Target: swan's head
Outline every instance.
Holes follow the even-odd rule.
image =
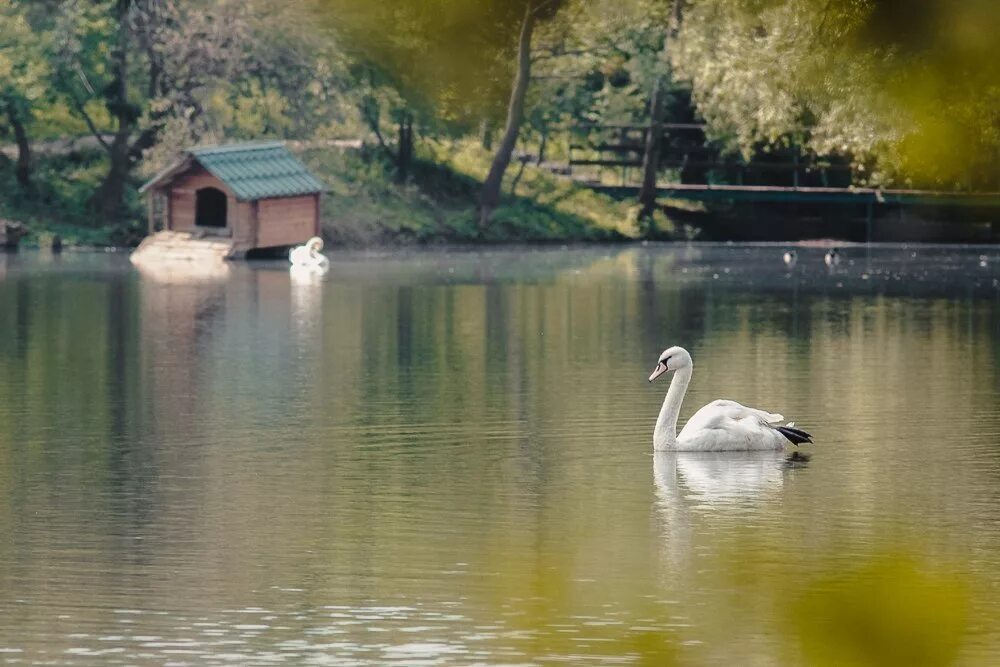
[[[676,371],[686,367],[690,367],[692,364],[691,355],[682,347],[674,346],[662,352],[658,359],[657,364],[649,378],[650,383],[668,371]]]
[[[318,252],[322,250],[324,245],[323,240],[319,237],[313,237],[307,242],[306,246],[313,252]]]

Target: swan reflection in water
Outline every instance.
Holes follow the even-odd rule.
[[[325,276],[329,270],[329,264],[317,267],[297,265],[290,266],[289,270],[290,282],[295,285],[317,285],[323,282]]]
[[[665,575],[669,578],[680,576],[691,567],[691,562],[698,557],[696,543],[702,542],[699,536],[706,533],[715,533],[719,527],[711,525],[713,521],[741,521],[760,504],[779,496],[783,487],[786,470],[784,451],[766,451],[736,452],[655,452],[653,456],[653,470],[656,498],[656,509],[660,519],[663,536],[661,548]]]
[[[756,542],[760,528],[768,521],[779,520],[786,476],[797,473],[789,469],[787,453],[779,450],[732,452],[654,452],[653,473],[656,497],[654,506],[659,525],[659,534],[657,575],[664,590],[676,604],[672,608],[678,621],[690,625],[690,638],[712,645],[722,653],[749,654],[760,658],[759,664],[781,664],[780,646],[767,638],[767,625],[753,616],[732,616],[733,598],[731,593],[719,595],[718,581],[725,581],[736,587],[741,576],[752,571],[739,568],[742,560],[762,554]],[[730,624],[735,617],[743,628],[739,640],[734,637]]]
[[[312,337],[322,317],[322,305],[325,268],[320,270],[312,268],[293,265],[289,271],[290,305],[291,317],[296,333],[300,336]]]
[[[654,452],[654,479],[661,502],[683,502],[687,504],[713,505],[735,503],[762,498],[780,491],[783,484],[785,453],[781,451],[746,451],[739,452]]]

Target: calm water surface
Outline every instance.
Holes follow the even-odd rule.
[[[850,636],[851,613],[891,636],[957,647],[959,664],[1000,663],[1000,252],[977,249],[847,247],[843,265],[828,273],[820,249],[799,249],[799,266],[789,275],[780,261],[782,247],[692,246],[333,255],[332,271],[320,280],[290,276],[284,264],[238,264],[192,276],[174,269],[140,273],[120,254],[0,255],[0,661],[15,664],[282,664],[307,665],[638,664],[821,664],[815,646],[866,643]],[[659,352],[674,343],[692,350],[696,371],[681,418],[719,396],[782,412],[815,435],[811,461],[788,460],[788,455],[652,455],[650,433],[667,385],[645,382]]]

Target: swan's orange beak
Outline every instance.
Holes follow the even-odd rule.
[[[667,366],[663,363],[659,362],[650,376],[648,380],[649,382],[653,381],[668,370]]]

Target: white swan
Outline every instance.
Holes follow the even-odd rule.
[[[324,270],[328,267],[329,261],[327,257],[322,254],[323,242],[320,237],[313,237],[303,245],[293,248],[289,255],[289,260],[294,267],[307,267]]]
[[[691,355],[683,348],[675,346],[664,351],[659,358],[656,366],[649,378],[650,383],[668,371],[675,372],[657,420],[654,432],[654,451],[705,451],[770,450],[782,449],[787,441],[796,444],[811,441],[811,435],[790,425],[782,426],[776,425],[784,419],[782,415],[746,407],[731,400],[717,400],[701,408],[688,421],[679,435],[675,432],[681,405],[693,372]]]

